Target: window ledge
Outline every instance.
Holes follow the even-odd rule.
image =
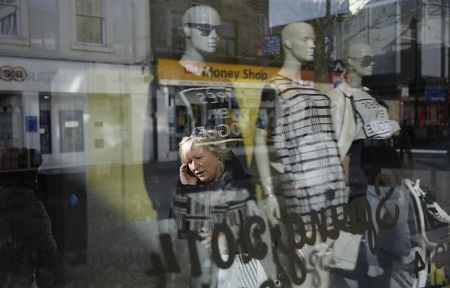
[[[13,45],[30,46],[30,42],[29,39],[19,38],[15,38],[1,37],[0,35],[0,44]]]
[[[72,50],[89,51],[93,52],[108,53],[114,53],[114,49],[112,47],[108,46],[97,45],[93,44],[85,43],[76,43],[71,46]]]

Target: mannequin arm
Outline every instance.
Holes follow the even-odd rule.
[[[351,159],[349,155],[347,155],[349,154],[345,155],[341,163],[343,167],[344,176],[344,180],[345,184],[348,184],[349,179],[350,167],[350,161]]]
[[[279,205],[277,199],[273,193],[273,185],[270,171],[270,167],[269,152],[267,145],[267,131],[262,129],[257,128],[255,135],[255,157],[256,165],[262,186],[263,192],[263,203],[265,212],[269,222],[271,226],[277,225],[280,218],[280,210]]]
[[[263,192],[265,196],[269,194],[273,194],[273,185],[271,177],[270,168],[269,151],[266,143],[267,135],[266,130],[261,129],[257,127],[255,138],[255,146],[256,158],[255,156],[256,166],[259,174],[260,180],[263,186]]]

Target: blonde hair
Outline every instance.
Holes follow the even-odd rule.
[[[192,148],[195,147],[201,146],[201,148],[215,155],[221,160],[228,160],[228,150],[223,140],[217,134],[211,133],[205,133],[200,135],[194,135],[183,137],[179,144],[179,153],[180,159],[182,163],[187,163]]]

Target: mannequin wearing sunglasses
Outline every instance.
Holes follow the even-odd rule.
[[[333,121],[344,167],[346,173],[347,183],[350,189],[350,202],[366,197],[371,207],[373,220],[380,198],[375,191],[375,180],[382,168],[400,168],[397,154],[391,143],[391,138],[400,129],[398,123],[389,119],[387,106],[382,100],[375,96],[374,92],[362,85],[363,77],[372,75],[374,67],[374,59],[371,47],[362,43],[357,43],[349,45],[344,56],[347,70],[345,79],[333,90],[328,93],[332,104],[332,111]],[[377,256],[371,253],[367,247],[362,247],[365,251],[367,262],[367,275],[372,278],[384,274],[384,269],[379,265]],[[381,183],[379,189],[384,193],[387,188]]]
[[[284,54],[283,65],[277,74],[267,81],[261,97],[261,102],[275,103],[275,123],[271,124],[258,119],[255,141],[255,159],[263,189],[267,217],[272,225],[280,224],[282,242],[286,243],[287,227],[288,220],[280,216],[280,205],[285,212],[298,214],[305,224],[305,228],[309,234],[314,223],[310,216],[313,211],[324,210],[328,217],[331,206],[336,207],[337,213],[341,213],[342,205],[348,201],[344,190],[343,174],[331,120],[329,98],[316,89],[311,81],[303,81],[301,73],[301,67],[314,59],[315,41],[315,33],[311,25],[301,22],[295,22],[284,27],[281,35]],[[290,278],[284,283],[286,287],[328,287],[329,273],[307,260],[303,262],[308,272],[303,283],[294,273],[292,263],[287,254],[281,251],[277,255],[280,262],[280,270],[285,270]],[[328,246],[318,238],[314,245],[305,245],[299,250],[290,251],[289,254],[303,254],[304,259],[311,259],[327,250]],[[319,273],[314,275],[308,271],[313,271]],[[274,194],[278,194],[279,203]],[[321,283],[317,286],[317,277]],[[273,150],[270,146],[273,141]]]
[[[331,101],[333,121],[340,151],[343,159],[347,153],[354,140],[371,138],[376,139],[388,139],[399,130],[398,123],[390,120],[386,106],[383,102],[379,100],[369,88],[363,87],[362,83],[363,77],[370,76],[373,74],[374,64],[374,58],[372,50],[367,44],[359,43],[350,45],[346,51],[344,58],[347,70],[345,74],[345,79],[333,90],[328,93]],[[364,105],[359,104],[364,102]],[[375,108],[369,107],[375,106]],[[368,107],[369,109],[363,108]]]
[[[179,118],[186,119],[185,123],[182,131],[176,131],[185,136],[190,134],[195,130],[201,130],[214,129],[220,132],[222,137],[230,141],[230,146],[242,146],[242,141],[241,130],[238,121],[238,115],[239,107],[231,81],[223,80],[217,85],[210,73],[212,65],[208,61],[214,54],[219,44],[221,29],[221,19],[219,13],[212,7],[205,5],[198,5],[187,9],[182,18],[182,28],[185,38],[185,51],[178,64],[184,67],[184,73],[189,74],[189,79],[192,79],[194,85],[182,86],[176,86],[177,100],[180,116]],[[242,161],[244,157],[242,153],[236,153]],[[214,119],[214,124],[209,120]],[[239,152],[235,148],[234,152]],[[188,116],[181,115],[183,113]]]
[[[185,51],[180,61],[183,66],[188,65],[193,65],[197,64],[199,65],[208,58],[208,56],[215,52],[219,43],[221,22],[220,16],[216,10],[209,6],[202,5],[200,6],[195,6],[188,9],[183,16],[182,22],[183,24],[183,32],[185,36]],[[200,72],[195,74],[200,74]]]

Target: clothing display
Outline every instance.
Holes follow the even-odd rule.
[[[349,185],[351,189],[351,198],[357,197],[365,194],[368,184],[374,184],[374,180],[377,174],[384,168],[400,168],[399,158],[390,139],[400,129],[397,122],[389,119],[388,111],[384,104],[369,94],[370,90],[367,88],[354,88],[349,86],[346,81],[342,81],[336,88],[328,93],[331,102],[333,121],[337,136],[339,145],[339,149],[341,153],[350,155],[350,162]]]
[[[413,181],[409,179],[405,179],[401,182],[409,191],[413,201],[416,211],[418,211],[417,216],[419,220],[419,232],[427,245],[431,247],[445,241],[450,233],[450,216],[433,198],[430,193],[426,193],[420,186],[420,180]]]
[[[348,85],[346,81],[343,81],[333,90],[327,93],[331,101],[331,106],[334,126],[339,145],[339,149],[342,157],[347,154],[353,141],[360,139],[386,139],[392,137],[400,128],[397,122],[390,120],[387,108],[378,102],[375,98],[370,95],[370,91],[367,87],[359,88],[353,88]]]
[[[398,155],[392,145],[391,136],[400,129],[398,123],[389,119],[388,109],[383,102],[370,95],[371,91],[367,87],[357,88],[351,87],[343,80],[336,88],[328,93],[332,103],[332,112],[334,124],[337,134],[340,152],[350,156],[348,187],[350,191],[350,201],[357,199],[366,198],[371,208],[371,218],[377,235],[379,230],[375,220],[375,215],[380,201],[386,194],[389,187],[385,188],[383,182],[379,182],[381,194],[375,193],[376,180],[383,168],[399,168],[400,163]],[[367,274],[371,277],[375,277],[384,273],[384,269],[380,266],[377,255],[370,251],[367,245],[362,245],[367,266]],[[369,242],[368,233],[364,233],[365,243]],[[398,231],[406,225],[397,226]],[[350,127],[341,127],[345,123]]]
[[[347,196],[344,190],[343,173],[333,127],[328,97],[317,90],[309,83],[301,83],[277,74],[266,83],[268,88],[264,90],[262,97],[263,101],[270,99],[275,103],[275,132],[268,137],[273,139],[273,144],[276,151],[276,158],[282,165],[283,169],[280,181],[282,186],[285,212],[295,212],[300,214],[306,224],[310,223],[309,215],[312,209],[318,210],[325,208],[328,213],[332,206],[338,206],[338,213],[342,212],[340,206],[347,202]],[[261,125],[257,128],[267,129],[267,122],[265,127]]]

